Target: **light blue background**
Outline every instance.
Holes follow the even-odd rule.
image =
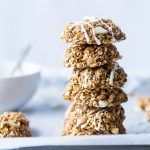
[[[28,58],[28,60],[38,63],[42,65],[46,65],[52,68],[56,68],[62,70],[62,66],[61,64],[64,52],[68,44],[63,44],[60,40],[60,35],[63,30],[65,24],[69,21],[76,21],[80,20],[86,16],[98,16],[103,17],[110,18],[116,22],[120,26],[127,36],[127,40],[123,42],[118,43],[117,45],[120,52],[124,57],[121,63],[127,70],[147,69],[148,71],[150,68],[150,37],[150,1],[148,0],[82,0],[0,0],[0,59],[17,59],[21,49],[25,47],[28,43],[32,43],[33,48]]]

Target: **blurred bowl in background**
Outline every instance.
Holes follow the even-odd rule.
[[[26,63],[28,62],[23,63],[21,69],[16,72],[15,75],[11,75],[11,73],[16,64],[15,62],[10,62],[6,61],[0,63],[0,112],[7,111],[12,111],[19,108],[28,101],[30,100],[35,93],[38,87],[40,81],[41,75],[40,77],[41,72],[40,68],[38,65],[31,63]]]

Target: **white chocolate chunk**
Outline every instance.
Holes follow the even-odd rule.
[[[99,103],[99,107],[103,107],[101,108],[106,107],[108,106],[108,102],[106,101],[100,101]]]
[[[119,129],[118,128],[115,128],[111,129],[111,132],[114,134],[118,134],[119,133]]]
[[[109,32],[107,30],[99,26],[100,27],[96,27],[94,28],[95,34],[103,34]]]

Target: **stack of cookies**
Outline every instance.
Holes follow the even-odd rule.
[[[126,39],[125,35],[118,26],[113,23],[110,19],[101,19],[97,17],[85,17],[84,21],[75,23],[70,23],[66,26],[62,36],[62,40],[67,43],[71,43],[71,47],[67,49],[64,59],[64,63],[65,67],[72,67],[73,71],[70,78],[71,82],[67,86],[63,98],[73,103],[68,109],[66,113],[66,119],[65,121],[63,135],[88,135],[111,134],[122,134],[126,132],[124,127],[123,122],[125,118],[124,114],[124,110],[120,104],[127,101],[127,96],[121,88],[127,80],[127,76],[123,69],[119,65],[116,61],[121,58],[121,57],[115,45],[111,44]]]

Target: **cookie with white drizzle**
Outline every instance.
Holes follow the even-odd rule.
[[[119,59],[122,58],[117,50],[116,46],[112,45],[113,44],[107,45],[103,44],[99,45],[91,45],[85,44],[83,45],[73,45],[67,49],[67,50],[64,57],[63,63],[66,68],[71,67],[80,69],[81,68],[91,68],[101,66],[107,64],[113,63]]]
[[[124,113],[124,109],[119,105],[115,107],[112,107],[104,109],[97,108],[91,107],[82,107],[78,105],[71,105],[68,110],[67,113],[66,117],[63,131],[63,135],[70,136],[90,135],[111,134],[122,134],[126,132],[124,126],[123,127],[123,122],[125,118]]]
[[[125,35],[117,25],[109,19],[101,19],[97,17],[85,17],[84,21],[75,23],[71,22],[72,23],[67,24],[62,35],[62,41],[67,43],[78,44],[95,44],[100,45],[101,43],[106,44],[108,44],[121,41],[126,39],[126,37]]]
[[[113,64],[106,65],[99,67],[95,68],[79,69],[73,69],[70,79],[73,84],[78,84],[85,88],[90,89],[94,89],[96,90],[100,88],[117,87],[123,87],[123,86],[127,80],[127,75],[124,71],[124,69],[120,67],[117,63]]]
[[[102,108],[109,107],[114,107],[122,103],[127,101],[128,99],[126,93],[121,89],[116,87],[112,88],[106,88],[104,89],[98,88],[95,90],[88,89],[81,86],[77,84],[75,84],[69,83],[66,88],[64,94],[64,99],[69,101],[73,103],[73,104],[77,104],[83,107],[83,106],[94,107]]]

